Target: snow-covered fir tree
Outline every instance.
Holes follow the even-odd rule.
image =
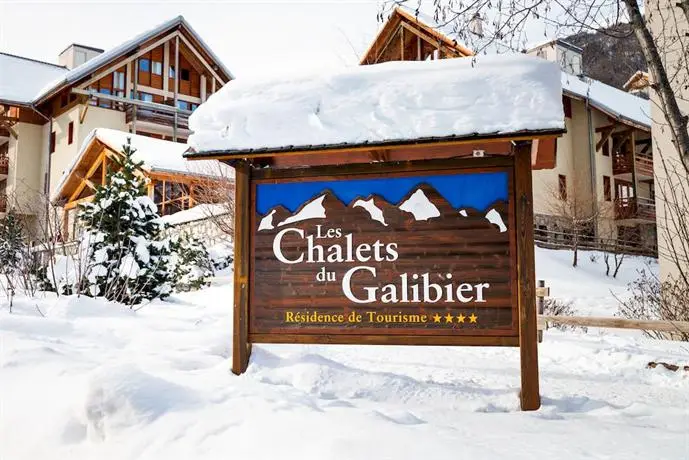
[[[25,243],[22,236],[23,231],[23,227],[21,222],[14,211],[11,208],[4,218],[0,222],[0,272],[5,278],[4,283],[11,311],[14,296],[19,274],[22,257],[25,247]]]
[[[188,291],[197,290],[210,285],[208,278],[214,275],[213,264],[207,249],[200,238],[184,232],[172,243],[171,267],[174,283],[175,290],[180,291]]]
[[[96,187],[94,201],[81,205],[79,215],[84,228],[81,244],[86,246],[86,265],[81,282],[81,291],[92,296],[101,296],[130,305],[155,298],[164,298],[171,292],[171,278],[169,270],[170,242],[164,235],[164,225],[161,221],[155,204],[146,194],[145,181],[135,174],[141,164],[134,161],[132,157],[135,151],[129,138],[124,146],[121,158],[114,158],[115,166],[108,171],[105,184]]]

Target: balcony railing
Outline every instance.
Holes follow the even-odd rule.
[[[7,212],[7,197],[4,193],[0,193],[0,213],[4,213]]]
[[[173,127],[175,120],[175,115],[169,112],[157,110],[145,107],[136,107],[136,120],[138,121],[147,122],[169,127]],[[188,115],[180,113],[177,116],[177,129],[188,129]],[[129,105],[126,110],[126,123],[131,123],[134,119],[134,105]]]
[[[615,200],[615,219],[620,220],[633,219],[649,221],[655,221],[655,204],[653,200],[645,198],[629,197],[631,198],[619,198]]]
[[[630,153],[625,155],[613,155],[613,174],[616,175],[624,174],[632,172],[632,157]],[[653,160],[652,156],[640,154],[637,154],[635,159],[636,169],[636,173],[644,176],[653,177]]]
[[[7,175],[9,170],[9,157],[6,155],[0,155],[0,175]]]

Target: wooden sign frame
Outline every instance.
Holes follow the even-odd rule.
[[[235,196],[234,326],[232,372],[242,374],[248,366],[252,343],[386,344],[497,346],[519,346],[521,361],[521,384],[520,401],[522,410],[534,410],[540,407],[537,346],[537,334],[533,231],[533,215],[531,169],[531,141],[517,143],[506,155],[478,158],[438,159],[392,162],[365,163],[281,169],[266,167],[255,169],[247,159],[230,161],[236,171]],[[287,179],[295,180],[314,177],[329,178],[351,175],[462,170],[486,171],[497,169],[508,170],[510,178],[511,198],[508,203],[511,234],[512,275],[514,311],[516,315],[516,334],[507,336],[497,335],[465,335],[452,337],[447,335],[392,335],[382,334],[348,335],[288,333],[251,333],[249,327],[252,298],[252,236],[256,227],[254,197],[256,184]]]

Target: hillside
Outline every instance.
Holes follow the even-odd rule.
[[[0,459],[214,459],[230,457],[244,459],[355,459],[359,458],[430,459],[480,458],[484,459],[595,458],[634,460],[689,458],[686,434],[689,385],[688,375],[645,366],[651,359],[686,364],[689,360],[686,344],[647,340],[606,331],[572,332],[546,331],[540,350],[542,409],[531,413],[518,412],[519,370],[518,350],[499,348],[255,345],[247,374],[240,377],[231,375],[232,288],[226,275],[201,292],[174,295],[168,302],[155,302],[137,311],[91,299],[70,297],[18,301],[13,315],[0,305]],[[634,257],[623,264],[620,281],[602,277],[602,261],[592,262],[584,252],[580,269],[569,268],[569,252],[537,249],[537,277],[545,278],[555,294],[573,300],[578,311],[613,314],[614,302],[610,290],[619,293],[646,261]]]
[[[583,49],[583,68],[586,75],[621,90],[626,81],[637,71],[647,69],[647,65],[638,42],[629,25],[621,24],[594,33],[588,32],[581,32],[563,39]]]

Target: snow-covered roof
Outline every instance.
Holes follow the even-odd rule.
[[[0,52],[0,102],[23,104],[30,104],[34,97],[47,83],[56,79],[68,72],[67,68],[44,62]]]
[[[651,126],[650,109],[650,101],[633,95],[603,83],[599,81],[584,77],[580,78],[562,71],[562,85],[564,94],[588,100],[591,106],[608,114],[623,122],[631,123],[650,130]]]
[[[213,59],[221,68],[223,72],[231,78],[234,78],[231,72],[223,65],[221,61],[182,16],[177,16],[149,30],[134,37],[115,47],[110,49],[79,66],[69,71],[57,78],[45,83],[34,95],[34,100],[39,100],[53,92],[64,85],[74,82],[88,75],[103,65],[119,57],[137,49],[141,44],[162,33],[179,25],[183,25],[194,37],[200,45]]]
[[[106,128],[97,128],[90,132],[82,144],[77,154],[65,170],[56,187],[52,200],[57,199],[73,171],[82,161],[94,140],[98,140],[115,152],[120,152],[127,139],[131,139],[131,145],[136,151],[133,156],[134,161],[142,163],[141,169],[150,172],[160,172],[188,174],[211,177],[232,177],[233,169],[228,166],[213,160],[190,162],[184,159],[183,154],[188,148],[187,144],[178,143]]]
[[[563,130],[564,123],[559,70],[556,64],[526,55],[481,56],[477,61],[471,59],[395,62],[348,68],[321,74],[259,81],[238,79],[213,95],[191,115],[189,122],[192,133],[188,143],[197,152],[298,149],[316,146],[354,145],[401,142],[426,139],[508,135],[518,133]]]
[[[161,217],[162,221],[170,225],[179,225],[181,224],[224,215],[229,214],[229,207],[225,204],[221,203],[219,204],[200,204],[189,209],[181,211]]]

